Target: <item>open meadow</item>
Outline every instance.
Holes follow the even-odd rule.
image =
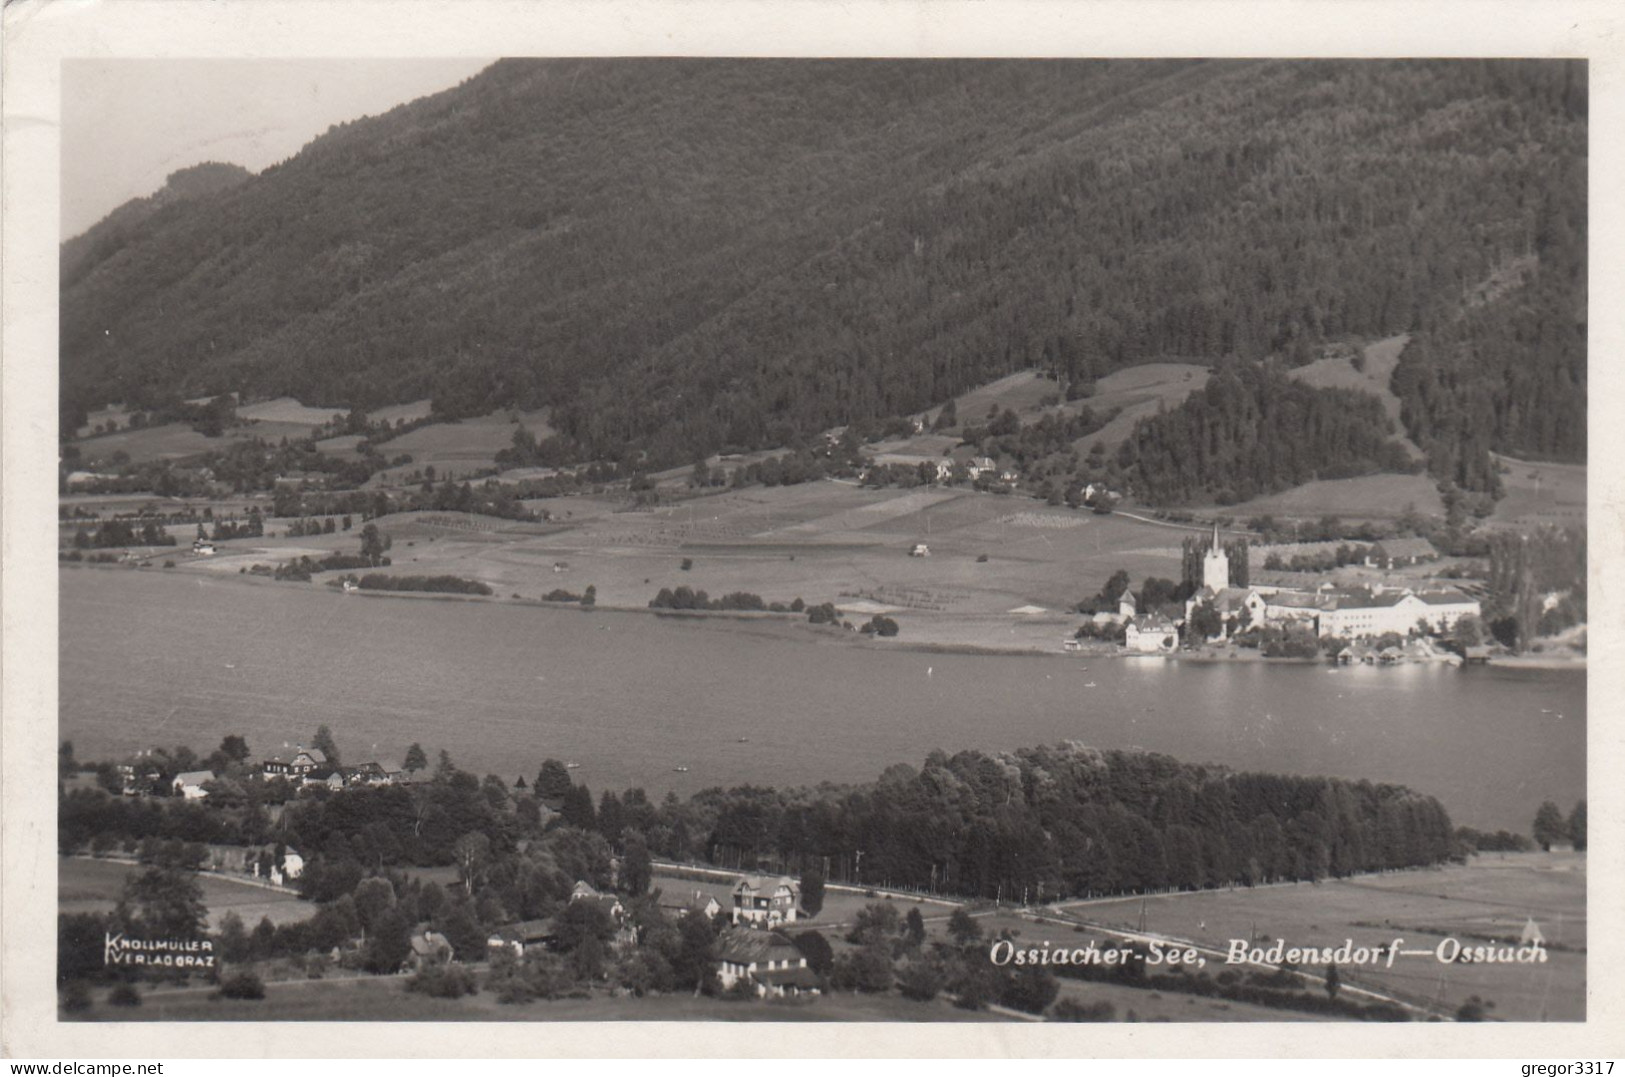
[[[275,924],[303,921],[314,914],[316,907],[292,893],[210,873],[198,873],[196,878],[202,888],[204,901],[209,911],[209,927],[216,932],[227,913],[235,912],[250,931],[265,916]],[[110,911],[120,898],[126,879],[144,870],[140,865],[119,861],[65,857],[58,860],[58,911],[65,913]]]
[[[1264,496],[1223,508],[1223,512],[1242,519],[1263,515],[1306,519],[1333,516],[1346,520],[1392,520],[1412,509],[1424,515],[1443,516],[1444,508],[1435,480],[1425,474],[1405,475],[1384,473],[1343,479],[1313,481],[1280,493]]]
[[[1109,452],[1130,435],[1139,420],[1157,413],[1158,409],[1175,407],[1189,395],[1205,387],[1209,376],[1208,367],[1194,364],[1169,362],[1140,365],[1115,372],[1097,381],[1095,394],[1082,402],[1099,415],[1121,408],[1115,417],[1097,432],[1078,441],[1074,446],[1080,454],[1085,453],[1098,441],[1103,443]]]
[[[406,475],[433,466],[437,478],[466,478],[476,472],[493,468],[495,453],[511,447],[515,431],[523,424],[538,441],[555,433],[547,420],[547,408],[532,412],[503,411],[453,422],[436,422],[407,432],[378,447],[389,458],[404,454],[412,456],[411,464],[384,470],[374,475],[367,485],[374,488],[402,481]],[[377,417],[396,414],[385,408]],[[415,410],[399,412],[403,415],[414,414]]]
[[[1524,461],[1505,456],[1496,456],[1503,470],[1501,476],[1505,494],[1489,519],[1492,524],[1530,525],[1547,524],[1584,528],[1586,521],[1587,493],[1587,470],[1585,465]]]
[[[1335,946],[1350,938],[1358,945],[1377,946],[1403,937],[1405,949],[1432,950],[1450,935],[1471,946],[1493,939],[1519,939],[1528,921],[1534,920],[1550,949],[1546,964],[1445,964],[1432,957],[1398,957],[1392,968],[1340,969],[1344,982],[1454,1009],[1474,994],[1496,1004],[1491,1016],[1504,1020],[1581,1020],[1585,1019],[1586,877],[1584,854],[1484,854],[1463,865],[1304,884],[1067,903],[1058,908],[1081,923],[1184,940],[1225,950],[1231,939],[1284,940],[1288,946]]]
[[[1363,347],[1360,353],[1363,361],[1358,368],[1347,353],[1329,356],[1290,371],[1291,376],[1315,388],[1343,388],[1368,393],[1377,397],[1393,424],[1396,435],[1413,459],[1421,460],[1424,454],[1405,433],[1401,417],[1401,402],[1391,389],[1393,372],[1409,339],[1409,335],[1400,335],[1376,341]]]
[[[397,574],[456,575],[482,581],[501,597],[540,598],[558,588],[578,594],[593,584],[600,605],[644,608],[662,587],[704,590],[714,597],[737,591],[759,594],[767,601],[833,602],[864,613],[904,610],[920,618],[922,641],[1000,647],[1057,649],[1076,602],[1096,592],[1119,567],[1137,583],[1148,576],[1178,577],[1181,531],[1125,517],[1052,507],[1027,499],[959,490],[872,490],[833,480],[804,485],[712,493],[641,511],[625,511],[614,498],[575,497],[534,502],[554,516],[548,523],[529,523],[452,513],[418,512],[392,515],[379,523],[392,542],[390,571]],[[303,553],[357,550],[356,531],[328,535],[235,540],[221,544],[213,558],[183,558],[182,570],[232,574],[254,564],[274,565]],[[928,544],[930,557],[908,556],[916,541]],[[288,521],[272,520],[269,529],[278,536]],[[1046,614],[1010,612],[1034,605]]]
[[[725,1021],[752,1022],[887,1021],[924,1022],[1009,1020],[995,1013],[964,1011],[942,998],[927,1002],[912,1002],[894,993],[878,996],[839,992],[805,1000],[737,1001],[682,994],[625,997],[605,995],[503,1005],[489,991],[455,1000],[436,999],[405,991],[405,977],[349,976],[329,979],[267,983],[265,999],[253,1001],[215,999],[208,988],[166,989],[147,992],[140,1008],[111,1008],[100,1004],[74,1020],[237,1021]]]

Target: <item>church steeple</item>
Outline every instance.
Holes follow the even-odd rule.
[[[1228,557],[1221,544],[1218,524],[1215,520],[1212,543],[1203,560],[1203,587],[1217,592],[1229,586],[1229,572]]]

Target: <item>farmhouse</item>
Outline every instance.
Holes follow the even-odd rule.
[[[269,757],[262,764],[264,774],[268,777],[286,777],[296,779],[302,779],[314,770],[328,766],[324,751],[318,749],[299,746],[296,750]]]
[[[207,770],[178,773],[171,783],[173,791],[185,799],[193,800],[206,798],[209,794],[203,787],[205,783],[213,781],[215,777],[214,772]]]
[[[332,791],[341,790],[345,784],[344,778],[338,769],[328,766],[320,766],[307,772],[298,780],[301,786],[323,785]]]
[[[793,995],[818,993],[818,977],[808,966],[805,958],[790,939],[777,932],[730,928],[717,939],[717,970],[720,983],[726,991],[742,981],[750,985],[758,997],[782,997]]]
[[[376,761],[370,761],[350,766],[341,767],[339,771],[345,785],[369,785],[390,784],[392,780],[390,769]]]
[[[1384,540],[1372,546],[1365,560],[1367,566],[1388,569],[1415,565],[1419,563],[1437,560],[1439,556],[1438,552],[1426,538],[1413,537]]]
[[[569,899],[569,903],[588,902],[596,904],[606,912],[617,928],[611,944],[618,948],[637,945],[637,928],[630,920],[623,905],[615,895],[602,893],[585,881],[577,881]]]
[[[126,796],[137,796],[152,792],[160,773],[156,764],[150,758],[138,757],[116,765],[121,791]]]
[[[1124,648],[1133,653],[1168,653],[1174,650],[1178,642],[1178,630],[1174,623],[1161,613],[1130,618],[1125,627]]]
[[[735,924],[746,923],[757,926],[796,922],[800,894],[798,882],[789,877],[744,876],[738,879],[732,889],[733,904],[732,919]]]
[[[520,921],[500,928],[488,937],[487,948],[493,954],[508,949],[520,958],[529,950],[550,948],[555,942],[557,937],[550,919]]]
[[[421,932],[415,933],[410,939],[411,951],[405,964],[414,971],[445,964],[451,961],[453,954],[453,949],[447,938],[442,934],[424,928]]]
[[[676,918],[680,918],[696,913],[712,920],[721,911],[722,907],[715,897],[699,889],[694,889],[684,898],[674,897],[674,900],[662,901],[661,908]]]
[[[286,885],[302,875],[305,864],[303,856],[291,849],[285,849],[280,867],[273,862],[270,866],[267,874],[270,881],[276,885]],[[254,874],[258,875],[260,870],[259,862],[255,861],[253,866]]]

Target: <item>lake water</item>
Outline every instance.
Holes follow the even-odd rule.
[[[344,596],[323,587],[142,571],[62,570],[60,589],[60,731],[83,759],[109,758],[141,747],[186,744],[205,755],[228,733],[243,733],[256,754],[268,754],[329,724],[346,758],[400,759],[413,740],[433,755],[443,747],[463,769],[531,780],[546,756],[580,762],[576,776],[597,791],[643,785],[653,794],[748,782],[781,786],[870,780],[892,762],[919,764],[931,749],[1009,749],[1071,739],[1106,748],[1144,747],[1196,763],[1396,782],[1439,797],[1458,824],[1526,831],[1540,801],[1551,797],[1566,811],[1585,793],[1585,675],[1580,672],[1410,666],[1386,669],[1052,656],[940,654],[829,639],[804,626],[685,622],[634,613],[584,613],[507,604]]]

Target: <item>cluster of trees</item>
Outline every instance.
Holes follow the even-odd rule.
[[[1497,532],[1489,538],[1487,582],[1490,594],[1484,610],[1490,629],[1499,641],[1520,651],[1530,648],[1538,636],[1555,634],[1587,619],[1587,538],[1584,529],[1546,526],[1527,533]]]
[[[1565,62],[833,62],[694,60],[505,61],[450,91],[329,131],[291,159],[212,196],[180,201],[76,252],[62,290],[63,428],[108,398],[145,408],[230,388],[346,407],[431,397],[438,417],[549,405],[557,433],[534,452],[678,466],[726,446],[766,449],[845,422],[914,413],[1014,371],[1044,369],[1070,399],[1116,368],[1174,357],[1306,360],[1323,341],[1416,330],[1417,364],[1446,365],[1424,406],[1409,405],[1406,423],[1418,440],[1472,443],[1481,418],[1493,441],[1583,446],[1583,364],[1575,365],[1576,266],[1584,266],[1585,68]],[[1221,461],[1192,477],[1159,463],[1160,429],[1143,455],[1154,496],[1241,494]],[[1465,292],[1526,251],[1541,263],[1523,287],[1489,295],[1456,327]],[[1369,466],[1381,445],[1349,423],[1344,467]],[[205,263],[220,286],[198,295],[190,282]],[[416,268],[440,258],[455,267],[429,280]],[[478,270],[455,259],[472,248],[491,254]],[[1284,462],[1264,475],[1285,483],[1295,470]]]
[[[897,636],[900,630],[898,623],[893,619],[880,614],[874,614],[869,621],[863,624],[860,629],[863,634],[889,638]]]
[[[711,598],[704,589],[695,590],[684,584],[674,589],[663,587],[648,604],[651,609],[730,611],[762,611],[784,613],[800,613],[808,607],[799,597],[789,603],[765,601],[760,595],[749,592],[732,592],[717,598]]]
[[[75,528],[72,546],[77,550],[140,546],[174,546],[178,541],[164,528],[161,520],[151,517],[135,520],[115,517],[101,522],[93,528]]]
[[[418,490],[336,492],[283,485],[277,486],[273,511],[278,516],[353,514],[366,518],[374,518],[396,512],[429,511],[467,513],[530,521],[547,518],[526,507],[523,502],[529,497],[556,496],[579,488],[556,479],[517,483],[502,483],[492,478],[476,484],[445,479],[437,484],[426,477]],[[548,493],[537,492],[542,485],[555,492]]]
[[[660,855],[746,869],[769,865],[790,872],[827,865],[831,880],[905,886],[972,897],[1033,898],[1258,883],[1436,863],[1454,853],[1453,829],[1438,802],[1399,787],[1338,780],[1233,773],[1143,753],[1106,752],[1066,745],[998,755],[933,753],[921,770],[897,764],[873,784],[846,789],[780,791],[758,787],[706,790],[684,803],[665,802],[639,823],[651,850]]]
[[[480,581],[449,575],[426,576],[414,575],[399,576],[368,572],[360,577],[357,586],[363,590],[426,592],[477,595],[490,595],[494,593],[490,586]]]
[[[578,594],[563,588],[556,588],[543,595],[543,600],[550,602],[574,602],[585,608],[596,606],[596,585],[588,585],[583,593]]]
[[[290,537],[315,536],[325,534],[333,534],[341,528],[332,515],[324,518],[313,517],[296,519],[287,526],[286,534]],[[342,517],[342,531],[349,531],[353,525],[353,519],[348,513]],[[204,537],[200,532],[199,537]]]
[[[1204,388],[1176,407],[1140,420],[1119,449],[1118,460],[1136,494],[1153,505],[1211,499],[1220,504],[1232,504],[1317,479],[1345,478],[1381,471],[1407,472],[1415,469],[1408,452],[1394,437],[1393,425],[1375,395],[1349,390],[1315,388],[1291,377],[1278,364],[1229,362],[1219,366]]]
[[[1188,581],[1177,584],[1173,581],[1158,577],[1148,577],[1135,596],[1136,609],[1145,613],[1181,605],[1197,588]],[[1107,580],[1096,594],[1079,602],[1075,608],[1079,612],[1087,615],[1099,612],[1117,613],[1122,595],[1130,588],[1130,576],[1126,570],[1118,568]]]
[[[1548,852],[1553,844],[1566,841],[1571,843],[1578,852],[1587,849],[1587,814],[1586,801],[1581,798],[1565,819],[1560,808],[1551,800],[1544,801],[1538,808],[1531,831],[1535,843]]]
[[[1312,554],[1306,553],[1295,554],[1289,559],[1284,557],[1278,552],[1272,552],[1266,556],[1263,567],[1272,571],[1317,572],[1328,572],[1346,565],[1362,563],[1371,554],[1371,547],[1342,543],[1333,551]]]
[[[1585,851],[1587,847],[1587,802],[1579,799],[1566,817],[1559,806],[1552,800],[1543,801],[1537,810],[1529,834],[1511,832],[1504,829],[1493,832],[1486,832],[1467,827],[1458,828],[1457,839],[1465,850],[1471,852],[1527,852],[1537,847],[1548,852],[1555,843],[1570,842],[1576,851]]]

